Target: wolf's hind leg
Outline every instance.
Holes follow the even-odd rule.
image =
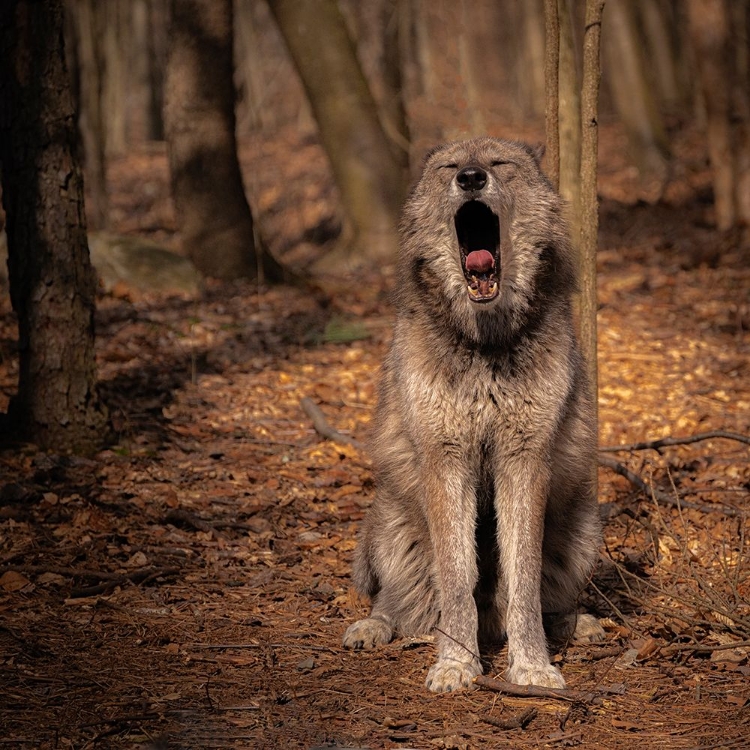
[[[368,650],[380,645],[388,644],[393,638],[394,630],[391,620],[388,616],[373,612],[369,617],[359,620],[347,628],[343,637],[343,648],[358,650],[364,649]]]
[[[577,644],[585,644],[599,642],[605,639],[605,633],[597,618],[589,614],[582,614],[571,613],[563,615],[557,615],[545,622],[551,641],[559,643],[570,641]]]

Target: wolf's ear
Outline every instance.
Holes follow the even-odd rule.
[[[540,142],[531,146],[531,153],[539,166],[546,150],[546,146]]]

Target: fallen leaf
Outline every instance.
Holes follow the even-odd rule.
[[[636,661],[641,661],[646,659],[655,654],[659,650],[660,646],[659,642],[653,638],[649,638],[639,649],[636,655]]]
[[[19,591],[32,583],[23,575],[16,571],[8,571],[0,577],[0,587],[9,592]]]

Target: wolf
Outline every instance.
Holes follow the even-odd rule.
[[[371,614],[347,628],[342,642],[346,649],[369,649],[400,636],[437,633],[438,659],[428,671],[426,685],[431,691],[446,692],[466,687],[482,672],[478,642],[507,638],[509,682],[561,688],[566,684],[559,669],[550,663],[545,627],[552,636],[596,640],[604,634],[595,617],[575,614],[576,601],[591,572],[599,551],[600,525],[592,473],[595,463],[594,406],[572,320],[572,296],[576,288],[576,273],[561,200],[540,169],[541,151],[523,143],[485,137],[436,147],[426,158],[423,171],[404,206],[395,292],[396,317],[392,342],[383,364],[371,445],[376,494],[361,529],[353,570],[354,585],[372,600]]]

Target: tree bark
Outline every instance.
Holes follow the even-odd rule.
[[[559,190],[560,174],[559,99],[560,26],[557,0],[544,0],[545,34],[545,112],[546,156],[547,174],[554,188]]]
[[[604,0],[587,0],[586,4],[583,49],[583,69],[581,97],[581,117],[582,129],[581,142],[580,203],[579,274],[581,288],[579,309],[581,345],[594,395],[595,414],[597,409],[598,378],[597,355],[597,312],[598,304],[597,289],[598,207],[597,183],[598,143],[598,104],[601,74],[600,57],[600,40]],[[592,471],[596,476],[596,465]]]
[[[559,117],[560,145],[559,190],[561,195],[569,205],[572,234],[574,246],[578,249],[581,224],[580,211],[581,126],[581,85],[576,52],[575,36],[573,22],[573,4],[568,0],[558,0],[560,35],[559,74]]]
[[[204,275],[226,280],[242,277],[254,278],[260,274],[272,281],[282,280],[284,274],[268,252],[259,250],[260,263],[257,258],[252,215],[244,190],[237,154],[235,127],[232,36],[232,0],[172,0],[165,92],[165,120],[172,191],[178,227],[186,253]]]
[[[62,0],[16,0],[0,4],[0,157],[3,203],[7,218],[8,260],[11,300],[19,322],[19,386],[9,408],[8,422],[17,437],[37,443],[41,448],[59,451],[91,452],[103,444],[107,436],[107,418],[95,389],[94,322],[95,276],[89,259],[85,222],[82,173],[75,157],[76,135],[70,84],[64,56]]]
[[[405,173],[391,153],[387,137],[380,124],[375,103],[362,73],[344,22],[335,0],[319,0],[313,3],[294,0],[271,0],[270,6],[287,44],[309,98],[340,194],[348,225],[338,251],[319,265],[324,268],[371,264],[392,259],[395,255],[397,218],[405,190]]]
[[[69,40],[76,45],[78,106],[78,124],[83,150],[83,163],[89,195],[87,210],[88,225],[92,229],[106,229],[108,225],[108,192],[106,174],[106,124],[104,95],[107,67],[103,44],[106,22],[103,12],[95,7],[95,0],[79,0],[75,2],[67,1],[66,10],[73,28],[74,39]]]

